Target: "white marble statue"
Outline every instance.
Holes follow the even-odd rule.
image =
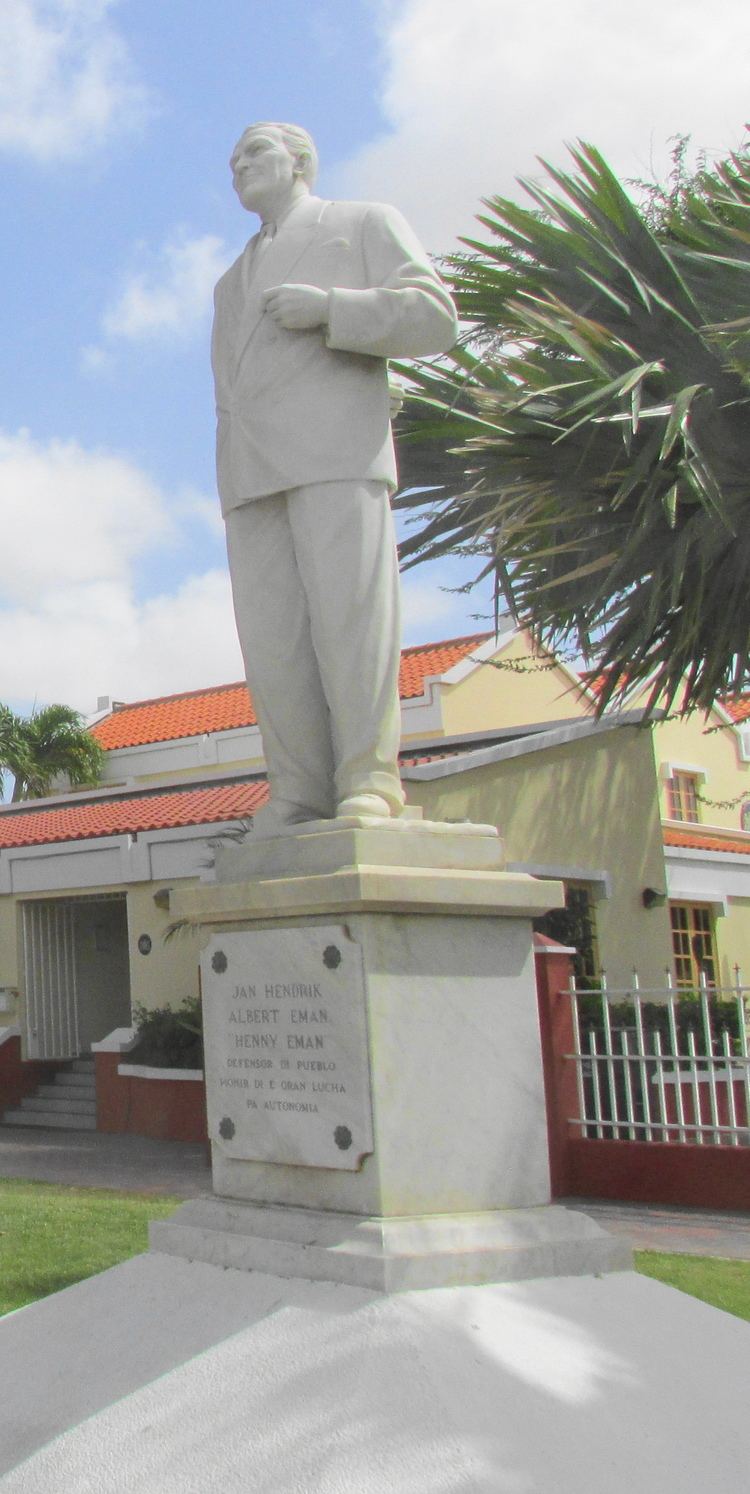
[[[261,228],[216,286],[213,355],[218,416],[217,466],[239,638],[264,744],[271,789],[271,823],[285,825],[342,815],[398,816],[404,804],[397,764],[400,720],[397,681],[400,654],[399,585],[389,494],[396,486],[386,361],[389,357],[430,355],[449,349],[457,333],[453,303],[408,224],[395,209],[377,203],[324,201],[310,194],[318,157],[307,132],[287,124],[260,123],[246,129],[230,157],[234,188],[243,207],[260,215]]]

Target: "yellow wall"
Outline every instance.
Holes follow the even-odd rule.
[[[737,830],[742,828],[740,804],[720,806],[721,802],[735,799],[744,792],[750,793],[750,764],[741,762],[739,736],[733,728],[721,725],[720,718],[712,712],[707,719],[697,712],[682,720],[667,721],[654,727],[657,766],[669,763],[700,766],[707,776],[698,786],[700,793],[707,799],[718,803],[699,803],[699,819],[702,824]],[[660,771],[663,817],[669,818],[665,773]]]
[[[534,655],[529,635],[521,631],[493,656],[503,666],[518,662],[522,668],[522,673],[507,667],[498,667],[491,662],[481,663],[456,684],[441,686],[441,701],[445,734],[450,735],[550,721],[578,718],[591,713],[587,698],[571,677],[557,665],[552,669],[538,669],[533,666],[552,662],[545,652]]]
[[[0,984],[14,987],[18,986],[19,951],[14,904],[14,900],[7,897],[0,897]]]
[[[156,884],[137,884],[128,888],[128,918],[132,1004],[150,1007],[179,1006],[184,998],[198,994],[198,966],[200,947],[198,936],[188,931],[175,933],[168,941],[164,939],[172,919],[170,911],[158,908],[153,899]],[[151,953],[143,956],[138,949],[138,938],[147,933],[152,941]],[[192,880],[180,880],[180,888],[192,886]]]
[[[0,897],[0,985],[13,988],[17,990],[19,986],[19,947],[15,911],[13,900],[7,897]],[[0,1027],[19,1025],[20,1002],[16,1000],[12,1009],[5,1012],[0,1012]]]
[[[739,966],[741,980],[750,984],[750,893],[747,898],[733,898],[729,905],[727,916],[716,918],[715,927],[717,951],[719,962],[719,983],[726,987],[734,984],[736,977],[735,966]]]
[[[665,890],[665,875],[651,734],[647,731],[624,726],[597,736],[435,780],[408,782],[409,801],[423,805],[426,818],[467,818],[499,825],[509,862],[565,866],[573,877],[575,867],[610,872],[611,896],[595,904],[600,959],[612,985],[628,985],[636,963],[643,983],[661,984],[672,954],[667,907],[644,910],[641,897],[644,887]]]

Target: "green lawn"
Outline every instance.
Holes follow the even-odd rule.
[[[86,1188],[75,1188],[22,1180],[0,1180],[0,1315],[6,1313],[77,1282],[147,1249],[147,1226],[150,1219],[167,1217],[183,1201],[177,1198]]]
[[[657,1279],[741,1318],[750,1320],[750,1261],[717,1259],[697,1256],[677,1255],[648,1251],[635,1252],[636,1269],[643,1274]]]
[[[167,1217],[181,1204],[179,1198],[87,1188],[74,1188],[30,1181],[0,1179],[0,1316],[92,1275],[147,1249],[147,1221]],[[735,1315],[750,1320],[750,1262],[723,1260],[640,1251],[635,1254],[636,1269]]]

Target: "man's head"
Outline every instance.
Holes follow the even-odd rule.
[[[309,190],[316,177],[318,161],[315,146],[309,134],[299,126],[281,123],[261,123],[250,125],[243,133],[230,158],[234,187],[244,207],[259,213],[263,218],[276,216],[296,197]]]

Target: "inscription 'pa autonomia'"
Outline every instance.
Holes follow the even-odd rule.
[[[217,933],[212,939],[202,959],[205,1054],[209,1136],[230,1158],[354,1170],[373,1147],[362,950],[343,926]]]

